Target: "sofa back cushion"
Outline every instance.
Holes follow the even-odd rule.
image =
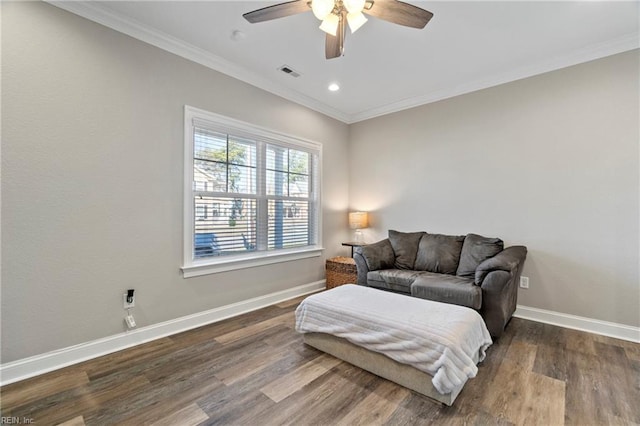
[[[394,268],[399,269],[406,269],[410,270],[414,269],[414,265],[418,249],[419,242],[424,233],[425,232],[420,232],[406,233],[393,230],[389,230],[389,240],[393,249],[395,257],[395,261]]]
[[[435,273],[452,274],[456,274],[465,237],[466,236],[453,236],[437,234],[424,234],[419,243],[414,269],[422,271],[427,271]]]
[[[494,256],[503,250],[504,244],[502,240],[498,238],[489,238],[474,234],[468,234],[464,240],[459,263],[457,268],[456,275],[471,278],[475,278],[475,271],[479,264],[485,260]]]

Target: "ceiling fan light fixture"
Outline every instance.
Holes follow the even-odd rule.
[[[362,12],[365,6],[366,1],[364,0],[343,0],[343,4],[349,13],[357,13]]]
[[[336,36],[340,20],[338,16],[334,14],[330,14],[324,19],[319,28],[323,31],[333,36]]]
[[[330,15],[334,8],[335,4],[335,0],[312,0],[311,6],[313,14],[320,20],[324,20]]]
[[[367,19],[362,12],[358,12],[356,13],[348,13],[347,15],[347,19],[351,32],[351,33],[355,33],[359,28],[367,22]]]

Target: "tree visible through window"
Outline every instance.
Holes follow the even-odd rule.
[[[194,128],[194,174],[193,178],[195,195],[194,199],[195,209],[213,210],[222,206],[222,213],[196,222],[194,240],[196,257],[214,256],[244,251],[256,237],[257,216],[256,197],[256,142],[233,137],[229,135],[200,128]],[[206,241],[215,241],[216,249],[205,250],[197,246],[196,241],[204,241],[199,235],[211,235]]]

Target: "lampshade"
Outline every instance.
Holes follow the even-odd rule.
[[[351,32],[354,33],[363,25],[367,22],[367,19],[362,12],[358,12],[354,13],[348,13],[347,15],[347,19]]]
[[[351,229],[362,229],[368,227],[368,212],[350,212],[349,215],[349,225]]]
[[[325,18],[319,28],[325,32],[334,36],[336,36],[338,27],[339,26],[340,18],[336,15],[331,13]]]
[[[334,7],[334,0],[313,0],[311,5],[313,13],[317,19],[321,20],[325,20],[332,11]]]
[[[361,12],[364,8],[366,0],[343,0],[343,4],[349,13],[357,13]]]

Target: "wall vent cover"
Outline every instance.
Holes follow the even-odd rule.
[[[296,78],[300,76],[301,74],[289,66],[285,64],[278,68],[278,70],[282,71],[284,73]]]

